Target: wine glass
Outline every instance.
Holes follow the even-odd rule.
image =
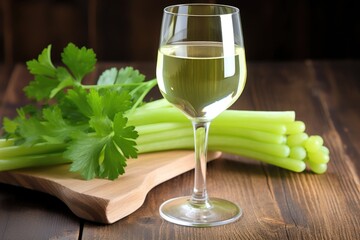
[[[246,79],[246,65],[239,10],[232,6],[213,4],[183,4],[170,6],[164,8],[156,72],[159,88],[164,98],[168,100],[171,104],[178,108],[191,120],[194,132],[195,152],[195,173],[194,186],[192,195],[168,200],[161,205],[159,210],[161,217],[170,222],[181,225],[199,227],[215,226],[230,223],[240,218],[242,211],[237,205],[227,200],[216,198],[209,198],[207,193],[206,184],[207,142],[210,123],[214,118],[234,103],[243,91]]]

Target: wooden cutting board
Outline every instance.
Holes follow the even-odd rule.
[[[128,165],[126,169],[126,173],[114,181],[102,179],[84,180],[78,174],[69,172],[67,164],[47,167],[26,169],[6,172],[0,172],[0,182],[23,187],[47,193],[53,195],[61,200],[70,208],[73,213],[82,218],[92,221],[109,224],[115,222],[137,210],[143,203],[148,192],[157,185],[194,168],[194,155],[192,151],[171,151],[167,152],[160,152],[140,155],[138,159],[127,160]],[[215,152],[208,155],[209,160],[215,159],[220,157],[221,153]]]

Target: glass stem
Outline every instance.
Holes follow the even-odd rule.
[[[207,155],[208,131],[209,130],[210,122],[197,122],[193,121],[193,125],[195,148],[195,170],[194,187],[190,202],[192,205],[200,208],[209,207],[208,197],[206,187],[206,177]]]

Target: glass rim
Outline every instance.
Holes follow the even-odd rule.
[[[222,4],[202,3],[191,3],[187,4],[177,4],[168,6],[163,9],[164,13],[172,15],[181,16],[187,16],[206,17],[219,16],[230,15],[239,14],[239,8],[230,5]],[[219,13],[207,14],[181,13],[171,11],[170,9],[173,9],[177,7],[181,7],[182,6],[206,6],[223,7],[231,9],[234,12],[226,13]]]

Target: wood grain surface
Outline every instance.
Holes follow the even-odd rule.
[[[110,225],[104,225],[81,219],[74,215],[65,204],[50,195],[0,183],[0,239],[225,239],[350,239],[360,239],[360,101],[360,61],[351,60],[335,61],[314,61],[310,60],[298,62],[248,62],[248,80],[244,93],[232,108],[237,109],[268,110],[295,110],[297,119],[305,122],[309,134],[321,135],[332,153],[326,174],[319,175],[309,172],[295,173],[239,156],[225,154],[219,159],[208,164],[208,191],[211,196],[225,198],[236,202],[243,208],[244,214],[240,220],[232,224],[211,228],[191,228],[174,225],[161,219],[158,212],[159,205],[168,198],[190,194],[193,182],[193,171],[187,172],[155,187],[148,193],[143,205],[135,212]],[[12,73],[3,101],[1,116],[13,114],[14,108],[25,102],[20,91],[30,78],[23,65],[17,65]],[[133,65],[152,79],[155,75],[155,63],[113,63],[117,66]],[[98,72],[113,64],[99,64]],[[154,91],[153,96],[158,97],[158,92]]]
[[[72,211],[76,215],[84,219],[100,223],[113,223],[137,210],[143,203],[148,192],[157,185],[194,168],[194,155],[192,151],[166,151],[139,155],[138,159],[131,159],[127,161],[126,173],[114,181],[102,179],[83,180],[80,174],[69,172],[69,164],[46,167],[25,169],[5,172],[0,172],[0,182],[10,184],[35,190],[50,194],[58,198],[66,204]],[[212,160],[220,157],[221,153],[212,152],[208,154],[208,159]]]

